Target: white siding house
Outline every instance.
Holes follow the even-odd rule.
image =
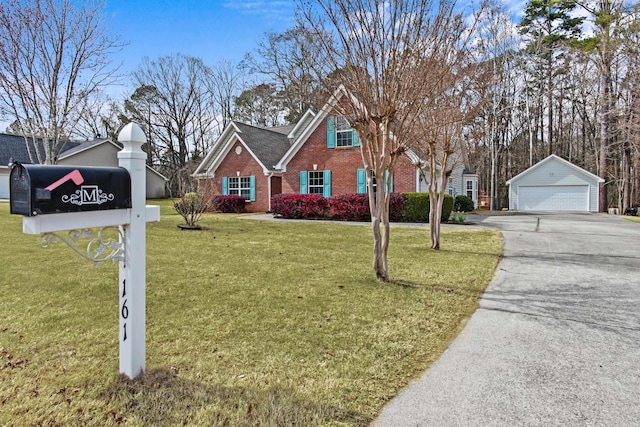
[[[9,199],[9,175],[10,171],[9,167],[4,165],[0,165],[0,199]]]
[[[68,142],[63,146],[63,150],[57,158],[57,164],[70,166],[74,165],[89,166],[118,167],[117,153],[121,150],[116,144],[108,140],[94,140],[82,142]],[[0,133],[0,199],[9,199],[9,179],[10,169],[7,164],[12,161],[18,161],[24,163],[31,163],[23,137],[21,136]],[[166,183],[168,179],[153,169],[147,166],[146,182],[148,198],[166,198]]]
[[[106,167],[118,167],[118,160],[117,156],[121,148],[109,140],[95,140],[85,142],[75,147],[60,154],[58,158],[57,164],[62,165],[76,165]],[[158,172],[146,165],[146,194],[147,198],[162,198],[166,197],[166,183],[168,179]]]
[[[478,175],[470,171],[464,165],[457,165],[454,168],[448,180],[445,190],[445,192],[454,198],[458,195],[465,195],[471,197],[476,208],[478,207]],[[425,182],[418,170],[418,185],[417,192],[428,192],[428,182]],[[437,189],[441,188],[439,178],[437,184]]]
[[[604,182],[601,178],[553,154],[506,182],[509,187],[509,209],[521,211],[574,211],[597,212],[599,204],[599,183]]]

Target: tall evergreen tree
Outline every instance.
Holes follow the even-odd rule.
[[[553,128],[554,124],[554,77],[558,73],[557,60],[562,54],[563,49],[576,40],[581,34],[581,25],[584,19],[573,14],[578,2],[574,0],[530,0],[524,12],[523,18],[520,24],[521,33],[528,38],[527,49],[537,74],[542,80],[542,92],[546,98],[547,122],[547,140],[548,154],[553,154],[555,137]]]

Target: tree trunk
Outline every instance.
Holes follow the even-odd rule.
[[[374,260],[373,265],[376,277],[380,281],[385,282],[389,281],[387,253],[388,255],[389,237],[388,205],[384,200],[384,190],[380,184],[377,187],[375,195],[376,200],[371,210],[372,229],[374,240]]]
[[[440,196],[435,192],[430,192],[430,209],[429,216],[430,232],[431,248],[435,250],[440,250],[440,232],[441,228],[440,219],[438,215],[438,207],[437,209],[438,204],[437,200]]]
[[[610,95],[610,77],[604,76],[601,90],[602,104],[600,114],[600,152],[598,168],[598,175],[606,181],[601,183],[599,190],[600,206],[599,208],[600,212],[606,212],[608,205],[608,162],[609,154],[610,128]]]

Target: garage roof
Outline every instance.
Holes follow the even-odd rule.
[[[531,173],[545,164],[551,161],[558,161],[567,166],[573,169],[577,172],[584,175],[589,179],[594,180],[597,182],[604,182],[604,180],[596,175],[587,171],[572,163],[552,153],[551,155],[529,168],[517,175],[512,178],[506,182],[507,185],[511,185],[513,181],[516,181],[525,176]]]

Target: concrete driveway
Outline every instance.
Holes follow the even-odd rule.
[[[505,255],[492,282],[483,296],[478,310],[448,349],[426,373],[386,406],[375,425],[384,426],[640,426],[640,225],[603,213],[487,216],[481,224],[499,229],[504,235]]]

